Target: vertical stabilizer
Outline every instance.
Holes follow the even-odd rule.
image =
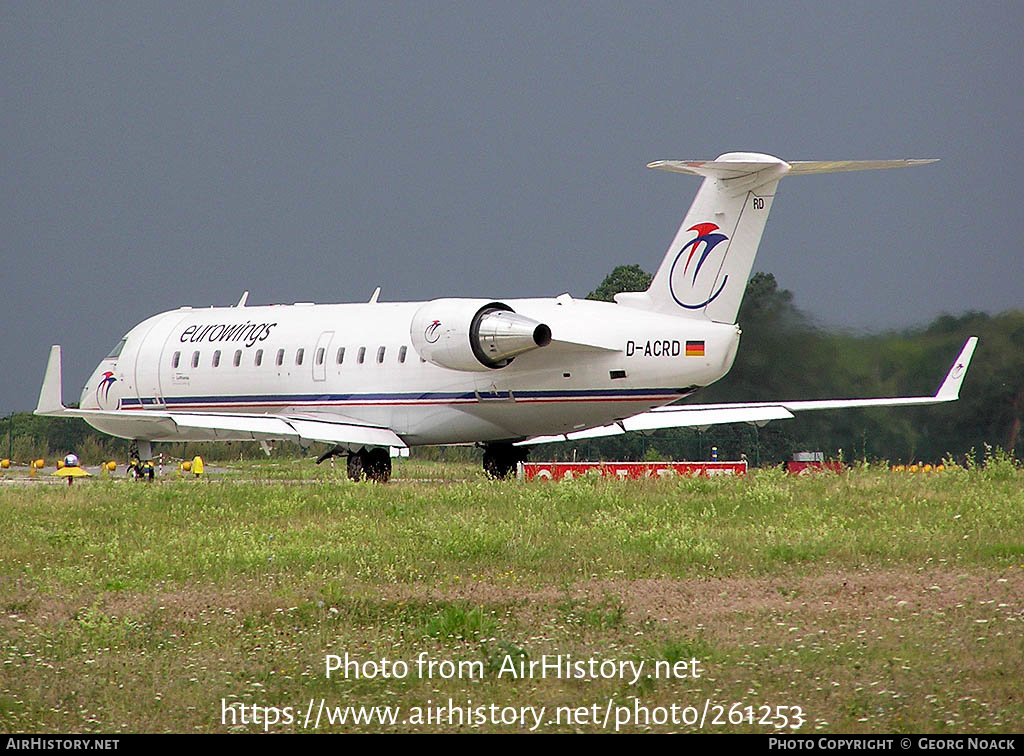
[[[662,161],[651,163],[650,167],[704,176],[704,180],[647,292],[616,296],[616,302],[695,319],[734,323],[771,206],[779,179],[790,169],[787,163],[775,157],[753,153],[728,153],[712,161]]]

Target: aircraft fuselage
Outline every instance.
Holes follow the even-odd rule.
[[[408,445],[509,441],[603,425],[674,401],[724,376],[731,366],[740,339],[738,326],[674,317],[614,304],[574,299],[566,295],[557,298],[502,300],[499,304],[550,328],[551,343],[515,356],[507,366],[452,370],[424,359],[414,344],[424,344],[415,319],[425,302],[184,308],[153,316],[129,330],[119,351],[100,362],[82,391],[80,408],[123,411],[119,416],[88,419],[99,430],[117,436],[158,441],[224,439],[195,430],[152,438],[152,426],[143,427],[132,418],[154,410],[190,412],[339,416],[393,429]],[[455,302],[492,302],[496,300],[444,300]]]

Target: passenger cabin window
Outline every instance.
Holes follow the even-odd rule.
[[[280,348],[277,353],[276,360],[276,365],[280,367],[283,365],[285,350]]]
[[[106,359],[116,359],[120,354],[126,342],[126,338],[119,341],[107,356]]]
[[[321,347],[317,349],[316,358],[316,363],[318,366],[324,364],[325,347]]]
[[[239,367],[241,362],[242,353],[240,349],[235,351],[233,363],[234,367]]]
[[[254,360],[254,364],[258,367],[262,365],[263,353],[263,349],[258,349],[255,354]]]
[[[381,346],[378,350],[377,355],[377,363],[382,364],[384,360],[385,354],[385,347]]]
[[[193,368],[198,368],[199,364],[199,359],[200,355],[199,351],[195,351],[192,356],[191,364]]]
[[[399,349],[398,358],[399,363],[404,363],[406,359],[407,351],[407,347],[403,346]]]
[[[343,364],[345,353],[345,347],[339,347],[337,354],[337,364]]]
[[[364,347],[360,347],[357,357],[357,361],[360,365],[364,363],[366,348]]]
[[[213,355],[212,361],[212,365],[214,368],[219,367],[221,355],[221,350],[216,350]]]
[[[303,363],[304,354],[304,350],[305,349],[301,348],[297,350],[295,364],[301,366]]]
[[[172,354],[171,367],[176,370],[179,366],[180,360],[180,355],[181,355],[180,351],[177,351]]]

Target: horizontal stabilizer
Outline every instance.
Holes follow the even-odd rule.
[[[877,160],[817,161],[791,161],[788,175],[832,173],[907,167],[913,167],[938,162],[938,158],[933,159],[911,159]]]
[[[739,178],[764,170],[772,164],[761,161],[726,160],[661,160],[648,163],[648,168],[721,179],[730,179]],[[939,159],[897,159],[890,160],[795,161],[787,162],[780,160],[777,165],[786,166],[785,175],[832,173],[919,166],[935,162]]]

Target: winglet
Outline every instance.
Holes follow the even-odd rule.
[[[978,341],[977,337],[971,336],[965,343],[959,355],[953,363],[942,384],[934,397],[942,401],[951,401],[959,399],[959,392]]]
[[[37,405],[34,414],[39,415],[60,415],[66,410],[62,400],[62,362],[60,345],[52,345],[50,352],[43,384],[41,388]]]

